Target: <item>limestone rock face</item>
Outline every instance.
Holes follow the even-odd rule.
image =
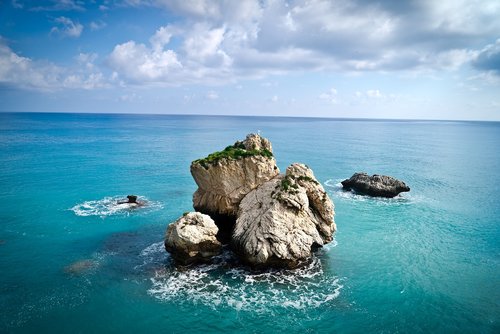
[[[332,202],[321,185],[316,179],[312,171],[306,166],[302,164],[293,164],[287,168],[285,175],[280,175],[268,181],[246,195],[240,204],[238,216],[232,237],[232,246],[244,261],[256,267],[275,266],[293,268],[310,257],[313,249],[324,245],[332,240],[332,234],[337,230],[334,221],[334,208]]]
[[[256,150],[267,150],[271,152],[272,153],[273,152],[271,143],[270,142],[267,138],[264,138],[257,134],[250,134],[245,137],[247,138],[242,142],[242,143],[247,151]]]
[[[206,158],[194,161],[191,165],[191,173],[198,187],[193,196],[193,205],[195,210],[212,216],[220,226],[219,220],[230,220],[231,230],[236,218],[239,204],[243,197],[258,186],[279,174],[279,170],[272,154],[272,147],[270,141],[256,134],[249,134],[243,142],[237,142],[232,146],[227,147],[224,151],[213,153]]]
[[[365,173],[355,173],[352,177],[341,182],[344,189],[351,190],[371,196],[391,198],[396,196],[400,193],[410,191],[410,188],[405,183],[390,176],[378,175],[374,175],[370,176]]]
[[[198,262],[205,262],[214,256],[220,253],[222,245],[216,238],[218,229],[213,220],[207,215],[196,212],[191,212],[181,217],[175,222],[170,224],[167,229],[165,239],[165,248],[172,256],[176,261],[182,264],[188,264]]]

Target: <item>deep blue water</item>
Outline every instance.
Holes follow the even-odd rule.
[[[296,118],[0,113],[0,332],[64,332],[87,333],[105,332],[218,333],[223,331],[242,333],[284,332],[291,333],[500,333],[500,123],[462,122],[342,120]],[[271,141],[281,171],[294,161],[308,163],[335,203],[338,232],[333,243],[318,252],[310,266],[294,271],[255,273],[231,265],[231,254],[227,252],[212,264],[181,271],[176,270],[161,245],[166,226],[191,208],[191,197],[196,187],[189,172],[190,162],[258,130]],[[406,181],[412,191],[394,199],[373,199],[340,191],[339,182],[357,171],[392,175]],[[132,192],[148,199],[152,206],[136,211],[118,210],[109,203]]]

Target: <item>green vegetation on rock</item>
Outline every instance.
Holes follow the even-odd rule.
[[[315,184],[319,185],[319,182],[312,178],[307,176],[300,176],[296,179],[299,181],[306,181],[311,182]]]
[[[201,165],[208,170],[209,165],[214,165],[218,162],[223,159],[236,160],[241,159],[246,157],[257,156],[263,156],[269,158],[273,157],[273,153],[266,149],[260,150],[254,149],[250,150],[246,150],[244,144],[238,141],[234,145],[228,146],[223,150],[211,153],[207,157],[193,161],[193,163],[197,163]]]

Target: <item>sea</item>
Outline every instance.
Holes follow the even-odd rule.
[[[39,113],[0,113],[0,333],[411,333],[500,333],[500,122],[426,121],[210,116]],[[295,161],[309,165],[335,204],[337,231],[333,242],[318,250],[308,264],[296,270],[255,271],[238,264],[228,248],[210,264],[177,268],[164,248],[163,239],[167,226],[192,208],[192,195],[197,187],[190,174],[190,162],[245,138],[248,133],[259,133],[271,141],[280,171]],[[342,190],[340,182],[359,171],[393,176],[409,184],[412,190],[392,199],[372,198]],[[115,203],[130,193],[149,203],[138,210]]]

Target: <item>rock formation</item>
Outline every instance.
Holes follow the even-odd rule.
[[[192,212],[184,215],[175,222],[170,224],[167,229],[165,239],[165,248],[177,262],[184,265],[199,262],[206,262],[212,257],[220,253],[222,245],[216,238],[218,229],[213,220],[207,215],[197,212]]]
[[[311,169],[304,165],[295,163],[288,167],[284,176],[280,175],[266,182],[246,195],[240,204],[236,223],[232,238],[232,246],[243,260],[255,267],[272,266],[278,266],[295,267],[311,256],[311,251],[331,241],[333,233],[336,229],[333,204],[321,185],[315,178]]]
[[[219,236],[224,242],[228,241],[237,215],[239,203],[250,191],[279,174],[279,170],[273,156],[271,142],[257,134],[249,134],[244,141],[237,141],[234,145],[226,147],[223,151],[213,153],[203,159],[198,159],[191,164],[191,173],[198,187],[193,196],[193,205],[195,210],[210,215],[218,225],[220,230]]]
[[[391,198],[396,196],[400,193],[410,191],[410,189],[405,183],[390,176],[378,175],[369,176],[367,173],[355,173],[352,177],[341,182],[345,190],[353,190],[357,192],[371,196]]]
[[[138,196],[134,195],[128,195],[127,198],[127,200],[119,201],[118,200],[117,204],[129,204],[133,205],[130,207],[138,207],[146,205],[144,204],[146,203],[142,201],[138,201]]]

